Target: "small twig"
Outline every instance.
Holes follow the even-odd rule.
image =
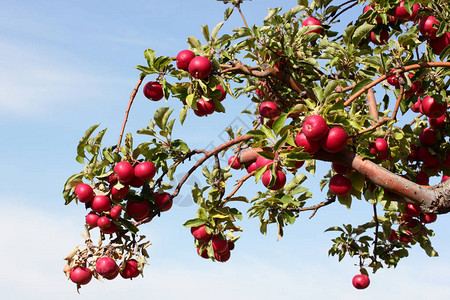
[[[355,2],[355,3],[351,5],[346,8],[343,8],[342,11],[341,11],[334,16],[328,23],[328,25],[330,24],[338,17],[343,13],[355,6],[358,5],[358,2]],[[352,1],[347,1],[347,2],[339,6],[342,7],[347,4],[356,1],[354,0],[350,0]]]
[[[244,16],[240,7],[240,2],[239,2],[235,4],[235,6],[238,10],[241,16],[246,27],[249,28],[249,27]]]
[[[237,181],[238,182],[235,188],[222,202],[225,203],[232,197],[234,196],[237,191],[241,188],[243,184],[248,178],[252,177],[255,173],[255,171],[251,171],[253,172],[249,173]]]
[[[375,262],[377,261],[377,257],[376,250],[378,242],[379,226],[378,215],[377,217],[376,203],[374,203],[373,206],[374,215],[375,225],[375,235],[373,253],[374,254],[373,261]]]
[[[289,210],[299,212],[304,211],[308,211],[313,210],[313,212],[311,216],[308,218],[311,219],[315,215],[319,208],[326,206],[336,201],[336,196],[334,196],[316,205],[310,207],[296,208],[286,208]]]

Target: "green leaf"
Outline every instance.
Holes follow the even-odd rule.
[[[347,207],[349,209],[351,208],[352,200],[352,199],[351,195],[347,195],[345,196],[339,196],[337,197],[339,202],[343,205]]]
[[[357,28],[356,29],[353,34],[352,38],[352,42],[355,46],[358,45],[361,40],[366,37],[369,33],[375,26],[375,25],[367,23],[363,23],[362,25]]]
[[[368,84],[372,82],[374,80],[368,79],[364,79],[366,80],[363,80],[357,83],[353,89],[350,95],[350,96],[353,95],[363,88]]]
[[[148,61],[148,65],[151,67],[152,67],[154,62],[154,58],[156,54],[156,52],[155,51],[151,49],[148,49],[144,51],[144,55],[147,61]]]
[[[194,49],[200,54],[202,54],[203,50],[202,44],[200,42],[197,38],[191,36],[189,37],[188,37],[187,41],[191,46]]]
[[[202,25],[202,32],[204,37],[207,42],[211,41],[210,40],[210,36],[209,29],[207,25]]]
[[[238,197],[233,197],[228,199],[227,202],[234,201],[239,201],[249,203],[249,201],[246,197],[240,196],[236,196]]]
[[[174,110],[168,110],[171,108],[167,107],[161,107],[155,112],[154,117],[154,119],[156,124],[160,129],[165,130],[167,121],[173,111]]]
[[[234,10],[234,7],[229,7],[225,10],[224,15],[224,21],[228,20],[228,19],[231,15]]]
[[[224,22],[220,22],[220,23],[216,25],[213,29],[212,34],[211,32],[211,37],[214,41],[216,38],[218,33],[224,24]]]
[[[185,105],[180,111],[179,117],[181,125],[183,125],[184,122],[186,118],[189,107],[188,105]]]
[[[98,128],[99,124],[98,125],[94,125],[92,126],[87,130],[85,132],[83,136],[79,142],[77,148],[77,155],[84,158],[85,157],[85,153],[84,151],[90,137],[94,131]]]
[[[282,114],[275,120],[272,127],[273,131],[276,135],[278,135],[280,131],[283,127],[285,122],[288,115],[286,114]]]
[[[183,226],[188,228],[200,226],[205,224],[206,222],[206,220],[205,219],[195,218],[197,219],[193,219],[186,221],[183,225]]]
[[[341,80],[336,80],[328,83],[324,90],[324,96],[325,102],[329,96],[335,91],[336,87],[340,85],[342,83]]]
[[[266,136],[266,134],[261,130],[251,130],[246,133],[246,134],[250,136],[256,137],[260,137],[265,138]]]
[[[265,125],[262,125],[261,128],[261,132],[262,130],[267,138],[275,139],[275,137],[272,131],[273,130],[269,130],[271,129]]]
[[[135,234],[140,230],[137,227],[127,220],[123,218],[120,218],[120,222],[132,233]]]

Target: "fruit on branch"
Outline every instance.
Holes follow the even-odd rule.
[[[352,282],[353,286],[357,289],[364,289],[368,287],[370,283],[370,280],[368,276],[364,274],[358,274],[353,277]]]
[[[92,277],[92,272],[89,268],[81,266],[75,266],[77,267],[73,267],[70,271],[70,277],[71,281],[77,284],[82,285],[88,284],[91,281]]]
[[[104,256],[105,257],[100,257],[97,261],[95,265],[95,268],[98,274],[99,274],[105,278],[110,280],[115,278],[118,274],[119,272],[119,268],[115,261],[115,260],[110,257]]]
[[[444,174],[442,176],[441,182],[443,182],[447,181],[450,177],[450,176],[448,176]]]
[[[369,37],[370,41],[376,45],[383,45],[387,43],[389,39],[389,32],[386,28],[382,28],[378,37],[374,31],[371,31]]]
[[[450,32],[445,32],[443,35],[434,39],[429,40],[429,44],[435,53],[435,54],[440,55],[443,50],[450,45]]]
[[[336,174],[330,179],[329,183],[329,187],[332,192],[339,196],[345,196],[347,195],[351,192],[352,188],[352,184],[350,180],[348,178],[341,174]]]
[[[111,201],[109,197],[102,195],[97,195],[93,198],[91,207],[94,212],[99,213],[105,212],[110,210],[111,206]]]
[[[144,185],[146,181],[145,180],[140,178],[135,177],[130,181],[129,180],[128,184],[133,187],[138,188]]]
[[[150,180],[154,177],[156,173],[156,169],[154,164],[149,161],[145,161],[147,162],[142,162],[138,164],[134,167],[134,176],[145,181],[149,181]]]
[[[124,199],[127,195],[129,191],[130,187],[128,184],[124,184],[124,185],[121,189],[117,189],[113,186],[110,191],[112,199]]]
[[[422,147],[417,151],[417,155],[419,159],[419,160],[423,161],[427,166],[434,167],[438,165],[439,164],[439,160],[438,158],[433,156],[429,150],[428,147]]]
[[[302,27],[307,26],[314,26],[312,25],[318,26],[322,26],[322,25],[321,21],[313,17],[308,17],[310,18],[305,19],[302,24]],[[307,32],[306,34],[313,33],[321,34],[323,32],[323,28],[317,28]]]
[[[259,106],[259,113],[262,117],[271,119],[280,115],[281,111],[277,103],[272,101],[263,101]]]
[[[176,64],[177,68],[183,70],[188,71],[188,66],[192,59],[195,58],[195,53],[190,50],[183,50],[179,52],[176,57]]]
[[[427,224],[435,222],[437,218],[437,215],[433,213],[429,213],[429,214],[424,213],[420,215],[420,221],[425,224]]]
[[[256,170],[257,168],[258,170],[257,165],[255,161],[254,163],[250,164],[246,169],[248,173],[250,173]]]
[[[405,230],[405,232],[401,232],[398,240],[403,243],[410,243],[413,239],[413,233],[409,230]]]
[[[398,6],[394,9],[392,13],[396,18],[400,19],[413,21],[417,15],[419,8],[419,4],[414,4],[411,9],[412,10],[412,14],[409,13],[406,9],[404,5],[405,1],[401,1]]]
[[[382,160],[387,159],[389,150],[389,148],[388,144],[386,140],[382,138],[376,138],[375,141],[369,144],[369,151],[373,154],[374,154],[376,158]]]
[[[229,240],[228,243],[228,248],[230,251],[234,250],[235,246],[235,243]]]
[[[319,141],[312,141],[308,140],[306,136],[303,132],[300,132],[296,135],[295,140],[295,144],[299,147],[304,147],[304,151],[307,153],[312,154],[316,153],[321,147],[321,142]]]
[[[405,98],[407,98],[415,94],[418,95],[422,95],[424,92],[421,81],[419,80],[417,80],[411,83],[411,87],[406,91],[405,92]],[[411,80],[412,79],[414,75],[412,74],[408,74]]]
[[[438,118],[428,118],[429,124],[432,128],[438,129],[442,129],[440,128],[444,127],[446,119],[446,115],[445,114]]]
[[[158,101],[162,99],[164,95],[162,86],[159,82],[155,81],[150,81],[144,86],[143,90],[144,96],[153,101]]]
[[[387,82],[391,85],[397,88],[399,88],[400,84],[399,83],[398,77],[396,76],[403,76],[403,73],[398,73],[400,74],[395,74],[390,76],[387,78]],[[390,72],[394,70],[395,69],[391,69]]]
[[[428,117],[433,118],[438,118],[445,114],[447,110],[447,104],[446,102],[442,102],[442,103],[437,101],[433,98],[429,96],[426,96],[422,101],[422,105],[421,105],[423,113],[424,114]]]
[[[204,225],[199,225],[201,226],[191,227],[191,233],[194,237],[196,239],[199,241],[205,241],[209,240],[211,236],[206,230],[206,226]]]
[[[217,91],[218,89],[221,93],[221,97],[217,100],[220,102],[223,101],[226,97],[227,94],[221,84],[219,84],[216,88]]]
[[[327,124],[324,118],[319,115],[311,115],[306,118],[302,127],[302,131],[308,140],[313,141],[320,141],[327,134],[329,129]]]
[[[440,22],[436,20],[437,19],[433,16],[429,15],[422,18],[419,23],[419,31],[425,38],[430,39],[435,39],[440,25]]]
[[[280,170],[276,170],[275,173],[275,179],[273,185],[269,186],[272,179],[272,174],[270,170],[266,170],[263,175],[262,178],[262,182],[264,186],[271,190],[278,190],[284,187],[284,186],[286,182],[286,175]]]
[[[134,173],[134,169],[132,165],[127,161],[121,161],[114,166],[114,171],[117,175],[118,180],[123,183],[127,183],[131,181],[135,176]]]
[[[101,229],[105,229],[111,226],[111,221],[108,217],[104,216],[103,216],[99,218],[97,222],[97,226]]]
[[[411,217],[419,217],[421,213],[421,211],[420,206],[412,204],[407,204],[405,208],[405,214],[406,214]]]
[[[422,144],[427,145],[432,145],[436,143],[437,139],[437,133],[434,129],[430,128],[425,128],[420,132],[419,137],[419,139]]]
[[[112,222],[111,226],[110,226],[106,228],[102,228],[100,229],[102,233],[107,234],[112,234],[116,232],[117,230],[117,228],[115,224],[113,223]]]
[[[233,156],[231,156],[228,160],[228,165],[232,168],[238,170],[241,168],[240,160],[239,157]]]
[[[212,239],[212,246],[214,250],[215,253],[219,253],[220,254],[225,252],[228,251],[228,243],[226,239],[224,240],[222,239],[218,236],[214,236]]]
[[[81,183],[77,185],[74,191],[77,196],[79,201],[83,203],[87,203],[89,202],[93,199],[94,195],[93,189],[89,185],[84,183]]]
[[[333,169],[336,173],[344,175],[350,173],[351,169],[337,162],[333,161],[332,163],[332,167]]]
[[[393,229],[391,229],[391,233],[388,239],[388,241],[392,243],[394,240],[398,240],[399,238],[395,230]]]
[[[96,214],[94,213],[90,213],[86,215],[86,224],[87,224],[92,228],[93,228],[97,227],[97,222],[99,218],[100,217]]]
[[[417,184],[424,185],[429,185],[429,175],[423,171],[419,171],[416,176],[416,180],[415,180]]]
[[[374,8],[375,4],[372,4],[365,6],[363,10],[363,14],[364,14],[368,11],[370,10],[374,10]],[[378,15],[375,19],[376,23],[378,24],[382,23],[382,18],[379,16]]]
[[[198,116],[203,116],[211,114],[215,111],[215,104],[213,100],[211,100],[207,101],[202,98],[200,98],[197,102],[197,109],[194,110],[194,113]]]
[[[131,279],[137,277],[140,273],[138,267],[138,263],[136,259],[131,259],[127,261],[126,260],[125,266],[121,272],[120,273],[121,276],[125,279]],[[122,261],[122,263],[121,266],[123,263]]]
[[[446,153],[443,160],[441,162],[444,167],[450,168],[450,151]]]
[[[222,253],[217,253],[216,251],[215,255],[215,259],[220,262],[224,262],[228,261],[231,255],[231,252],[228,250]]]
[[[212,70],[212,65],[208,58],[207,58],[203,56],[198,56],[196,57],[195,57],[189,62],[188,69],[189,72],[194,78],[202,80],[208,78]]]
[[[171,206],[172,207],[173,202],[171,199],[169,202],[170,194],[165,192],[161,193],[155,192],[153,194],[155,201],[156,207],[157,205],[161,212],[170,210]]]
[[[118,219],[120,216],[122,211],[122,207],[119,205],[117,205],[112,208],[111,207],[110,214],[111,218],[114,220]]]
[[[416,113],[419,113],[421,111],[422,101],[422,100],[418,98],[416,102],[411,106],[411,110]]]
[[[197,248],[197,251],[198,255],[202,257],[202,258],[209,259],[208,252],[207,254],[207,250],[205,247],[204,249],[201,254],[200,252],[201,246]]]
[[[258,169],[264,166],[270,166],[274,161],[270,159],[260,156],[258,156],[255,162],[256,168]]]
[[[328,133],[322,140],[322,141],[321,145],[324,150],[331,153],[335,153],[341,151],[346,147],[347,143],[347,132],[342,127],[338,126],[331,128],[328,132]]]
[[[133,218],[136,221],[140,221],[149,216],[150,214],[150,206],[147,200],[142,201],[140,202],[128,200],[126,206],[125,210],[129,217]]]

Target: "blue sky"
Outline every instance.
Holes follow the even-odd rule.
[[[333,234],[322,232],[329,226],[368,220],[373,209],[356,200],[351,212],[338,204],[320,210],[311,221],[305,213],[293,226],[286,228],[284,238],[276,242],[275,228],[271,228],[267,236],[261,236],[256,220],[244,220],[241,224],[245,229],[229,261],[222,264],[204,260],[197,256],[189,230],[180,225],[195,215],[195,206],[175,201],[172,210],[141,229],[153,243],[150,249],[150,265],[146,268],[145,277],[130,281],[122,279],[101,283],[94,280],[77,295],[74,284],[66,280],[62,272],[63,258],[76,245],[81,243],[85,211],[83,207],[74,205],[65,206],[61,191],[66,178],[82,167],[74,161],[77,142],[90,125],[101,123],[102,128],[108,128],[105,144],[116,144],[129,95],[140,74],[133,66],[145,63],[143,51],[151,47],[160,55],[175,56],[179,51],[187,48],[186,38],[191,35],[201,38],[201,24],[208,24],[210,28],[222,21],[225,4],[212,0],[180,1],[114,1],[104,2],[82,1],[5,1],[0,12],[0,110],[2,169],[0,196],[0,223],[3,229],[0,255],[3,259],[0,275],[0,296],[4,299],[86,299],[136,297],[144,296],[156,299],[255,299],[310,299],[378,299],[388,292],[390,298],[421,298],[446,299],[450,289],[444,279],[450,266],[448,218],[442,215],[432,227],[437,233],[434,244],[441,257],[430,260],[420,248],[411,250],[410,257],[401,262],[397,270],[381,270],[371,277],[372,284],[366,291],[356,291],[351,284],[351,278],[358,272],[357,261],[348,259],[339,264],[336,258],[326,256]],[[179,128],[178,134],[196,148],[220,142],[221,132],[234,118],[220,114],[200,119],[189,113],[186,128]],[[146,125],[153,113],[162,103],[149,102],[139,93],[131,112],[127,132],[133,132]],[[242,5],[248,23],[260,25],[268,7],[281,6],[289,9],[297,1],[277,1],[253,0]],[[247,99],[232,100],[229,96],[223,103],[230,113],[237,113],[247,105]],[[243,25],[236,13],[222,31]],[[249,196],[263,186],[246,184],[242,192]],[[325,197],[319,193],[314,200],[318,203]],[[312,179],[310,186],[315,191],[317,184]],[[180,196],[190,195],[186,187]],[[169,101],[176,110],[182,106]]]

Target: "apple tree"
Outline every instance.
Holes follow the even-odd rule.
[[[223,21],[211,28],[202,25],[202,40],[188,36],[186,48],[170,56],[159,56],[151,48],[144,51],[146,65],[136,66],[141,73],[131,95],[117,145],[103,147],[102,142],[106,129],[97,132],[98,124],[89,128],[78,143],[76,160],[84,166],[80,172],[69,177],[63,189],[65,204],[82,202],[87,209],[85,245],[74,249],[67,257],[66,274],[79,287],[93,278],[113,279],[119,274],[124,278],[133,278],[142,273],[148,257],[148,240],[139,233],[139,227],[166,213],[191,175],[201,169],[205,187],[195,184],[191,191],[193,201],[199,208],[184,225],[191,230],[198,255],[213,261],[228,261],[242,230],[238,223],[243,215],[233,204],[237,201],[248,203],[248,216],[259,220],[261,233],[266,233],[268,226],[278,226],[278,238],[283,237],[283,230],[305,212],[315,213],[329,205],[343,205],[350,208],[353,199],[359,199],[374,208],[366,223],[331,227],[326,230],[336,232],[329,253],[341,260],[346,256],[359,258],[360,269],[352,281],[355,288],[362,289],[369,285],[368,273],[384,267],[394,267],[407,255],[410,247],[421,246],[429,256],[437,256],[430,239],[434,232],[426,226],[450,210],[450,167],[448,106],[450,38],[450,10],[444,1],[415,0],[347,1],[341,4],[331,0],[298,0],[298,4],[290,9],[270,8],[260,26],[247,24],[242,7],[252,5],[241,0],[228,0]],[[226,97],[252,103],[254,108],[241,112],[253,116],[249,131],[227,129],[229,140],[211,150],[191,149],[188,136],[183,140],[174,137],[174,122],[183,124],[186,118],[198,118],[226,112]],[[155,110],[148,125],[136,132],[146,141],[135,146],[131,132],[124,135],[129,111],[139,90],[151,101],[167,100]],[[318,203],[304,184],[314,174],[317,160],[331,162],[331,168],[320,181],[320,188],[327,191],[327,198]],[[262,180],[266,189],[249,198],[240,194],[240,187]],[[231,14],[241,14],[243,25],[227,33],[219,32]],[[175,183],[174,175],[180,165],[191,165],[180,181]],[[345,26],[338,26],[350,11],[356,16]],[[175,113],[170,104],[180,100],[184,107]],[[90,234],[97,229],[100,235],[100,243],[94,243]],[[230,168],[242,170],[238,179],[230,172]],[[220,158],[229,153],[230,158],[225,164]],[[209,168],[205,163],[209,160],[213,162]]]

